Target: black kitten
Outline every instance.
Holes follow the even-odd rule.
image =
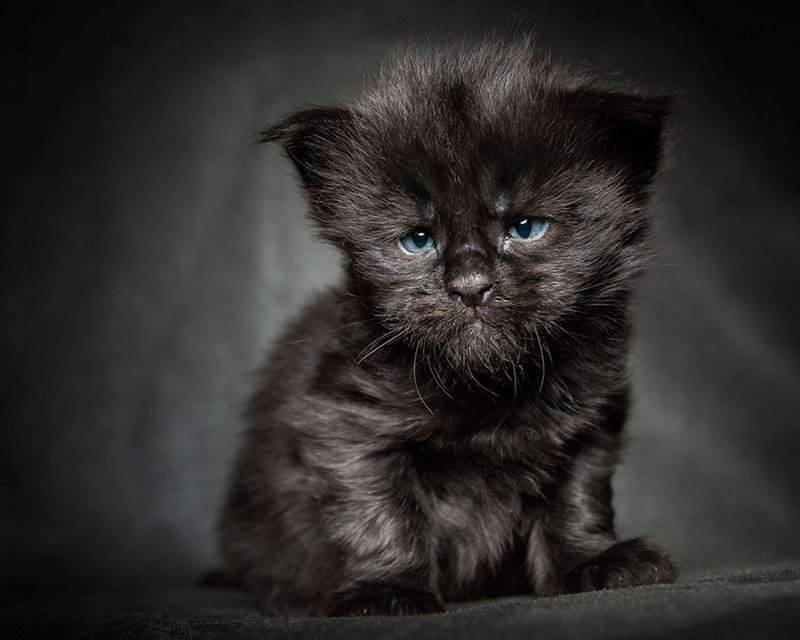
[[[264,130],[263,141],[280,144],[300,173],[318,231],[344,253],[345,282],[311,302],[273,351],[247,413],[248,424],[219,526],[220,549],[226,571],[257,592],[262,610],[269,613],[347,615],[426,613],[444,610],[443,601],[525,593],[545,595],[674,580],[675,565],[661,548],[641,538],[618,541],[614,530],[610,480],[622,445],[628,401],[627,357],[630,343],[632,290],[646,260],[651,219],[645,210],[662,151],[662,125],[671,110],[671,99],[632,94],[563,72],[538,56],[528,40],[397,56],[356,105],[303,110]]]

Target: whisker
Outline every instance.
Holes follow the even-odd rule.
[[[535,325],[533,327],[537,341],[539,345],[539,348],[541,360],[541,376],[539,388],[538,392],[541,393],[544,383],[546,373],[545,372],[545,368],[544,351],[540,337],[537,329]]]
[[[359,354],[356,358],[355,363],[357,365],[361,364],[364,360],[378,351],[392,343],[406,334],[408,330],[406,329],[394,329],[374,340],[367,345]],[[369,349],[368,353],[363,353],[368,350]]]
[[[551,367],[554,368],[555,364],[553,358],[550,348],[546,341],[542,343],[542,345],[551,363]]]
[[[511,366],[513,374],[513,399],[516,400],[518,393],[517,367],[516,363],[512,361]]]
[[[454,399],[446,387],[445,383],[441,377],[441,373],[437,369],[436,365],[430,357],[426,357],[426,362],[431,372],[433,380],[441,391],[447,396],[451,399]]]
[[[483,385],[475,375],[472,371],[471,367],[467,363],[468,373],[471,379],[474,383],[488,394],[495,397],[499,397],[497,393]]]
[[[274,342],[269,345],[272,347],[276,347],[303,343],[318,339],[348,328],[359,325],[378,321],[378,318],[370,318],[368,319],[345,324],[328,331],[301,339],[281,342]]]
[[[417,359],[419,348],[419,344],[417,344],[415,349],[412,367],[412,375],[415,388],[418,396],[423,404],[427,410],[432,416],[438,420],[438,418],[430,408],[425,401],[421,393],[417,382],[416,371]]]

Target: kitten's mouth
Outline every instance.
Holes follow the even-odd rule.
[[[496,323],[496,317],[486,309],[482,308],[475,309],[471,308],[467,310],[467,315],[466,327],[468,331],[480,334],[485,334],[494,330]]]
[[[467,317],[469,320],[471,325],[480,325],[485,326],[492,325],[493,321],[492,314],[485,307],[467,307],[466,312]]]

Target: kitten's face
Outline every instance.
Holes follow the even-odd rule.
[[[387,328],[399,332],[424,355],[433,357],[458,372],[504,369],[541,350],[541,340],[557,335],[565,318],[584,314],[589,324],[605,298],[627,283],[639,266],[641,249],[625,240],[626,235],[637,245],[644,237],[634,232],[645,223],[640,211],[626,200],[625,186],[611,168],[598,167],[556,149],[537,148],[527,155],[506,143],[477,156],[468,148],[449,147],[447,156],[463,158],[455,168],[437,153],[442,146],[420,153],[425,141],[412,141],[418,155],[397,149],[374,158],[380,180],[371,183],[370,209],[360,211],[359,221],[351,220],[349,258],[369,294],[368,304],[380,313]],[[381,165],[380,156],[407,159],[392,169]],[[508,167],[503,159],[509,151],[516,159],[514,167]],[[482,132],[466,130],[463,147],[469,147],[469,138]]]
[[[573,331],[577,321],[590,335],[592,322],[626,291],[642,266],[649,222],[642,209],[658,160],[661,120],[666,111],[666,103],[585,88],[537,87],[536,70],[525,67],[498,90],[496,78],[476,67],[468,79],[445,67],[411,83],[391,76],[355,109],[324,109],[302,112],[267,130],[264,138],[282,143],[304,178],[315,219],[324,236],[345,250],[350,273],[365,304],[376,312],[387,329],[428,358],[457,372],[499,371],[543,351],[542,344],[556,339],[568,320]]]

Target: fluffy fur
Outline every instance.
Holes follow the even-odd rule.
[[[630,295],[647,259],[651,220],[645,208],[662,153],[663,124],[671,109],[671,100],[610,87],[561,69],[541,57],[529,41],[487,42],[472,49],[411,50],[395,57],[356,104],[300,110],[262,132],[263,141],[278,144],[296,166],[307,194],[311,217],[322,237],[341,249],[346,270],[342,284],[312,300],[273,350],[246,413],[247,425],[219,525],[219,545],[226,572],[257,592],[263,612],[285,615],[409,614],[443,611],[445,601],[524,593],[543,595],[674,580],[674,564],[660,547],[642,538],[618,541],[614,530],[610,480],[621,450],[628,402],[627,360],[631,329]],[[548,224],[541,238],[520,242],[510,231],[525,218]],[[409,254],[398,240],[420,230],[434,241],[430,250]]]

